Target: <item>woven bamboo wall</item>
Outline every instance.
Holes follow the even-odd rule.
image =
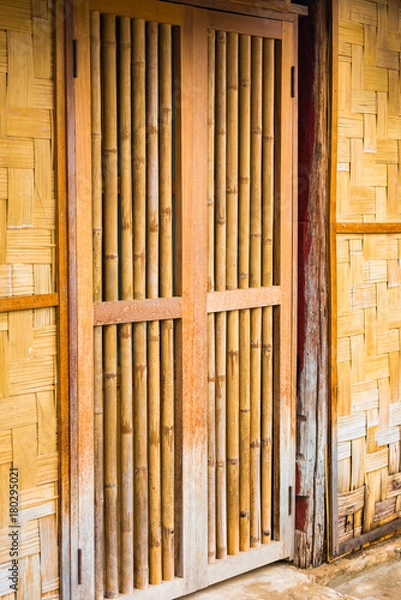
[[[386,232],[386,224],[401,222],[400,168],[401,154],[400,57],[401,47],[401,6],[398,0],[379,1],[369,0],[339,0],[339,98],[337,196],[337,222],[346,226],[354,222],[353,233],[337,234],[338,368],[338,441],[339,543],[343,542],[388,522],[401,515],[401,459],[400,440],[401,410],[401,234],[395,226],[392,233]],[[365,223],[373,224],[370,234],[366,232]]]
[[[0,0],[0,297],[20,296],[52,293],[55,289],[55,227],[56,223],[53,160],[53,121],[54,111],[53,88],[53,39],[52,16],[45,0]],[[9,501],[8,497],[9,471],[12,464],[19,469],[19,599],[59,598],[57,526],[58,466],[56,388],[56,317],[54,307],[34,310],[23,310],[0,314],[0,597],[10,600],[18,596],[10,591],[10,575]]]

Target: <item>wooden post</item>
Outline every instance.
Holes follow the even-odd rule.
[[[300,76],[299,81],[310,87],[300,92],[300,139],[307,139],[303,127],[308,129],[307,137],[313,127],[313,147],[300,148],[300,172],[308,176],[309,180],[302,179],[304,190],[300,197],[300,212],[306,222],[302,224],[305,233],[300,245],[303,259],[299,290],[300,306],[299,353],[299,394],[297,404],[297,418],[299,422],[297,464],[299,483],[297,502],[296,554],[295,561],[299,567],[318,566],[324,559],[324,547],[326,514],[325,509],[325,448],[328,438],[328,413],[330,397],[329,338],[329,293],[330,285],[329,262],[329,189],[328,170],[329,152],[328,143],[329,55],[328,4],[311,0],[308,29],[301,39],[301,49],[313,44],[314,56],[309,56],[308,71],[315,73],[314,81]],[[310,164],[305,163],[308,152],[312,155]],[[301,98],[308,96],[307,105],[303,105]],[[311,114],[311,103],[314,107],[314,120]],[[305,63],[300,59],[300,67]],[[314,36],[311,41],[311,30]]]

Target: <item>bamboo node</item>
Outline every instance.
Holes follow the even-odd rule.
[[[114,379],[118,376],[117,375],[116,373],[105,373],[104,375],[104,379],[105,381]]]
[[[250,414],[250,408],[241,408],[240,410],[240,414]]]
[[[166,207],[164,207],[161,211],[162,215],[170,217],[172,214],[172,207],[170,206]]]
[[[146,465],[142,466],[136,466],[135,469],[135,473],[136,475],[140,475],[142,473],[148,474],[147,473],[148,470]]]
[[[248,511],[241,511],[240,514],[240,518],[249,518],[250,516],[250,512]]]
[[[131,434],[133,430],[133,428],[131,424],[121,422],[121,433],[124,434]]]
[[[252,134],[259,135],[261,135],[263,131],[262,127],[258,126],[255,126],[251,128]]]
[[[246,184],[250,182],[250,177],[241,176],[239,179],[240,183],[244,183]]]
[[[267,353],[271,353],[272,351],[272,344],[268,343],[270,344],[263,344],[262,347],[264,352]]]
[[[111,260],[109,261],[117,260],[118,258],[118,254],[106,254],[105,256],[105,260]]]
[[[237,357],[239,355],[239,351],[237,350],[230,350],[228,353],[228,355],[230,358]]]
[[[262,347],[262,345],[260,341],[258,340],[256,341],[251,341],[251,349],[261,349]]]
[[[224,469],[225,465],[225,461],[217,461],[216,464],[216,468],[219,469]]]
[[[105,483],[104,487],[106,488],[104,489],[115,490],[117,489],[117,484]]]
[[[251,238],[256,239],[261,239],[262,237],[262,233],[251,233],[250,236]]]
[[[103,151],[104,156],[115,155],[117,154],[117,148],[110,148],[106,149],[106,147]]]
[[[251,80],[250,78],[243,78],[245,79],[241,79],[241,86],[245,88],[250,86]]]
[[[234,185],[235,186],[227,186],[226,191],[227,194],[232,194],[237,195],[238,193],[238,187]]]
[[[252,441],[250,445],[250,446],[252,449],[256,448],[260,448],[260,440],[255,440],[257,441]]]
[[[248,278],[248,273],[246,272],[241,271],[239,275],[240,279],[243,280],[247,280]]]
[[[262,533],[264,537],[270,537],[271,533],[270,530],[263,530]]]
[[[237,458],[231,458],[227,457],[227,462],[232,466],[240,465],[239,464],[239,459]]]
[[[159,230],[159,225],[157,221],[151,221],[148,226],[150,232],[153,233],[157,233]]]

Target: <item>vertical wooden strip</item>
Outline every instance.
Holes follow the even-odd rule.
[[[239,342],[238,311],[230,311],[227,316],[227,444],[227,518],[228,522],[227,547],[229,554],[238,554],[240,545],[239,540],[239,521],[240,517],[239,494]],[[227,202],[230,206],[231,211],[235,212],[235,204],[238,193],[238,87],[239,83],[238,66],[239,53],[238,48],[238,34],[229,33],[227,37]],[[238,287],[238,277],[234,270],[232,263],[227,266],[227,286]],[[239,236],[236,227],[233,222],[233,230],[227,238],[227,247],[231,242],[231,236]],[[233,213],[230,213],[230,228],[232,218]]]
[[[147,323],[134,324],[134,450],[135,472],[134,497],[135,508],[134,563],[134,582],[136,587],[142,589],[148,586],[149,576],[148,553],[148,526],[149,522],[148,495],[148,417],[147,394]],[[146,298],[146,270],[145,266],[146,254],[146,134],[145,130],[146,122],[145,100],[146,96],[145,67],[145,22],[141,19],[134,19],[132,23],[132,84],[133,116],[132,120],[133,130],[133,186],[134,208],[134,299],[142,299]]]
[[[120,527],[121,560],[120,571],[120,592],[129,593],[133,587],[133,478],[133,436],[132,353],[132,324],[122,324],[119,330],[120,354],[120,477],[121,484]],[[129,17],[122,17],[120,21],[119,42],[120,55],[119,72],[119,146],[120,168],[120,220],[121,266],[121,295],[123,300],[129,300],[133,298],[132,202],[131,134],[131,25]]]
[[[104,77],[103,94],[103,110],[104,132],[103,144],[104,186],[104,280],[105,300],[110,301],[118,299],[118,179],[117,152],[117,102],[116,89],[117,81],[116,58],[116,18],[112,15],[103,15],[102,20],[102,72]],[[117,369],[117,332],[115,324],[104,327],[104,404],[105,434],[105,542],[107,550],[106,571],[106,595],[113,598],[118,596],[119,589],[118,570],[118,548],[117,525],[118,512],[117,499]]]
[[[261,279],[262,265],[261,261],[262,249],[262,108],[262,91],[263,39],[255,36],[252,40],[252,58],[251,75],[252,79],[251,100],[251,176],[250,271],[250,287],[257,287],[261,286]],[[250,395],[251,411],[250,472],[250,542],[252,547],[256,547],[260,544],[261,536],[261,516],[260,512],[261,500],[260,486],[261,478],[260,460],[261,430],[261,381],[262,309],[257,308],[251,311],[251,363],[250,376],[251,384]]]
[[[263,124],[263,157],[262,210],[262,286],[269,286],[273,285],[273,238],[274,224],[273,220],[274,208],[274,120],[275,72],[274,40],[267,39],[263,41],[263,112],[262,116]],[[273,394],[273,342],[272,307],[267,307],[262,309],[262,421],[262,443],[261,447],[262,491],[261,523],[262,527],[262,544],[271,542],[272,526],[272,458]]]
[[[161,219],[160,248],[161,266],[160,289],[162,297],[169,297],[173,295],[173,246],[172,242],[173,224],[172,169],[172,46],[172,30],[170,25],[163,24],[160,28],[160,109],[161,113],[160,134],[160,152],[161,156],[160,173],[160,201]],[[162,463],[162,552],[163,580],[172,580],[174,576],[174,324],[172,320],[165,320],[161,325],[162,348],[161,371],[161,379]]]
[[[209,563],[215,562],[216,558],[216,364],[215,341],[215,316],[211,313],[208,317],[208,559]],[[215,77],[216,55],[216,34],[214,30],[209,30],[208,45],[208,166],[208,293],[214,289],[214,187],[215,163],[214,159],[215,129]]]
[[[70,487],[71,483],[70,458],[72,454],[70,447],[69,374],[68,364],[69,358],[68,327],[68,268],[67,199],[66,106],[67,95],[66,90],[66,39],[65,4],[60,0],[55,3],[56,15],[54,22],[55,30],[55,49],[56,113],[55,117],[56,135],[56,172],[57,194],[58,246],[58,282],[59,296],[58,319],[58,359],[59,391],[58,406],[60,458],[60,482],[59,486],[60,500],[59,506],[60,514],[60,528],[59,532],[60,548],[59,556],[60,564],[60,595],[67,598],[71,596],[71,570],[62,566],[69,565],[71,553],[70,540],[71,531],[70,526],[71,502]]]
[[[148,150],[147,165],[147,209],[148,213],[147,226],[147,250],[148,254],[147,277],[147,294],[149,298],[157,298],[159,294],[159,161],[158,100],[159,94],[158,71],[158,23],[150,22],[147,28],[147,47],[148,51],[147,74],[147,146]],[[149,516],[150,520],[149,531],[149,576],[151,584],[159,584],[162,580],[162,546],[161,523],[161,485],[160,398],[160,323],[155,321],[148,324],[148,365],[149,369],[148,380],[149,404]]]
[[[216,36],[216,66],[215,149],[215,243],[214,248],[215,290],[222,291],[226,289],[226,161],[227,146],[226,121],[227,117],[226,94],[227,59],[226,54],[227,44],[226,33],[219,31]],[[219,560],[227,556],[227,515],[226,492],[226,316],[223,312],[215,315],[216,355],[216,556]]]
[[[92,203],[93,225],[93,302],[102,301],[102,179],[101,94],[100,33],[100,16],[98,12],[91,12],[91,102],[92,146]],[[104,597],[104,474],[103,470],[104,460],[104,449],[103,390],[103,358],[102,327],[95,327],[94,332],[94,356],[95,382],[94,395],[95,443],[94,451],[95,455],[95,596],[97,600]]]
[[[239,288],[245,288],[249,286],[250,226],[250,153],[251,131],[251,40],[250,36],[241,35],[239,53],[239,90],[239,121],[240,125],[239,146]],[[250,545],[250,310],[240,311],[239,319],[240,335],[240,354],[239,358],[240,368],[240,421],[239,425],[240,437],[240,549],[244,551],[248,550]]]

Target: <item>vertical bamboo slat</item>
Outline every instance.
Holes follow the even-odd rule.
[[[101,92],[100,31],[100,14],[92,11],[91,18],[91,78],[92,156],[92,197],[93,231],[93,298],[94,302],[102,301],[102,176],[101,121]],[[104,561],[104,521],[103,517],[104,505],[104,477],[103,394],[103,360],[102,327],[96,327],[94,331],[94,357],[95,363],[94,380],[94,424],[95,486],[94,490],[95,498],[95,599],[99,600],[104,597],[103,565]]]
[[[103,30],[102,71],[104,79],[103,90],[103,109],[106,116],[104,126],[103,161],[104,169],[104,280],[105,300],[110,301],[118,299],[118,190],[117,144],[116,49],[116,18],[112,15],[103,15],[102,20]],[[108,554],[106,565],[106,597],[116,597],[119,591],[118,568],[118,543],[117,530],[118,508],[117,504],[118,484],[117,453],[117,331],[115,325],[104,326],[104,374],[105,452],[105,542]]]
[[[229,554],[237,554],[239,550],[239,408],[239,344],[238,311],[230,311],[227,316],[227,476],[227,546]],[[230,32],[227,36],[227,208],[236,202],[236,197],[238,193],[238,160],[237,156],[238,138],[238,35]],[[238,284],[232,269],[232,265],[227,264],[227,287],[232,284],[236,288]],[[231,241],[231,236],[236,234],[230,231],[227,237],[227,242]],[[221,260],[217,255],[215,260]]]
[[[226,157],[227,147],[226,124],[226,73],[227,65],[226,52],[227,44],[226,33],[218,31],[216,38],[216,70],[215,147],[215,287],[218,292],[226,289]],[[226,317],[225,313],[217,313],[215,317],[216,355],[216,558],[223,559],[227,554],[226,457]]]
[[[120,462],[121,500],[120,537],[121,541],[120,584],[120,591],[125,594],[133,589],[133,483],[132,479],[133,467],[133,426],[132,363],[132,324],[122,324],[119,331],[120,355],[120,444],[121,451]],[[120,68],[119,77],[119,145],[120,167],[120,204],[121,270],[121,294],[123,300],[131,300],[133,296],[132,214],[131,124],[131,26],[129,18],[124,17],[120,18],[119,45]]]
[[[160,153],[161,157],[160,172],[160,199],[161,221],[160,244],[161,269],[160,278],[160,293],[162,297],[171,297],[173,293],[173,258],[172,229],[173,210],[172,197],[172,147],[173,141],[172,120],[172,29],[170,25],[162,24],[160,30],[160,111],[161,115],[160,124]],[[162,350],[161,369],[161,410],[162,432],[162,533],[163,545],[162,550],[163,580],[170,580],[174,579],[174,324],[172,320],[165,320],[161,325]]]
[[[134,428],[136,433],[134,443],[135,477],[134,496],[136,521],[134,543],[134,577],[135,587],[142,589],[148,586],[149,577],[148,554],[148,524],[149,520],[148,505],[148,442],[147,369],[147,323],[134,324]],[[133,19],[132,24],[132,53],[133,75],[132,83],[133,93],[133,172],[134,222],[134,299],[144,299],[146,295],[146,270],[145,266],[146,250],[146,115],[145,103],[146,93],[145,70],[145,22],[141,19]]]
[[[209,313],[208,318],[208,559],[209,563],[215,562],[216,558],[216,368],[215,337],[215,316]],[[215,74],[216,52],[216,35],[214,30],[210,30],[208,40],[208,176],[208,292],[214,291],[214,262],[215,258],[214,247],[214,170],[215,164],[214,157],[215,131]]]
[[[240,126],[239,149],[239,288],[249,288],[250,224],[250,149],[251,127],[251,40],[250,36],[240,35],[240,71],[239,75],[240,83],[239,104]],[[239,427],[240,435],[240,551],[248,551],[250,543],[250,349],[250,310],[242,310],[239,317],[240,337],[240,419]]]
[[[260,287],[262,266],[261,260],[262,240],[262,108],[262,38],[252,37],[252,57],[251,78],[252,82],[251,99],[251,212],[250,235],[250,287]],[[260,543],[261,536],[260,493],[261,472],[260,468],[261,422],[261,382],[262,308],[256,308],[251,311],[251,349],[250,372],[251,419],[250,462],[250,542],[252,547],[257,547]]]
[[[273,251],[274,177],[274,83],[275,79],[274,66],[274,40],[265,39],[263,43],[263,111],[262,119],[263,123],[263,169],[262,194],[263,198],[262,213],[262,286],[271,286],[273,282]],[[262,444],[261,449],[262,489],[262,543],[269,543],[271,539],[272,517],[272,444],[273,412],[273,310],[270,306],[263,309],[262,322],[262,418]]]
[[[147,48],[148,52],[147,63],[147,146],[148,150],[147,169],[148,218],[147,223],[147,294],[149,298],[157,298],[159,294],[159,165],[158,98],[159,94],[158,75],[158,23],[150,22],[147,27]],[[149,569],[150,584],[159,584],[162,580],[162,545],[161,522],[161,481],[160,404],[160,325],[157,320],[148,324],[148,364],[149,418],[149,516],[150,520],[149,533]]]

